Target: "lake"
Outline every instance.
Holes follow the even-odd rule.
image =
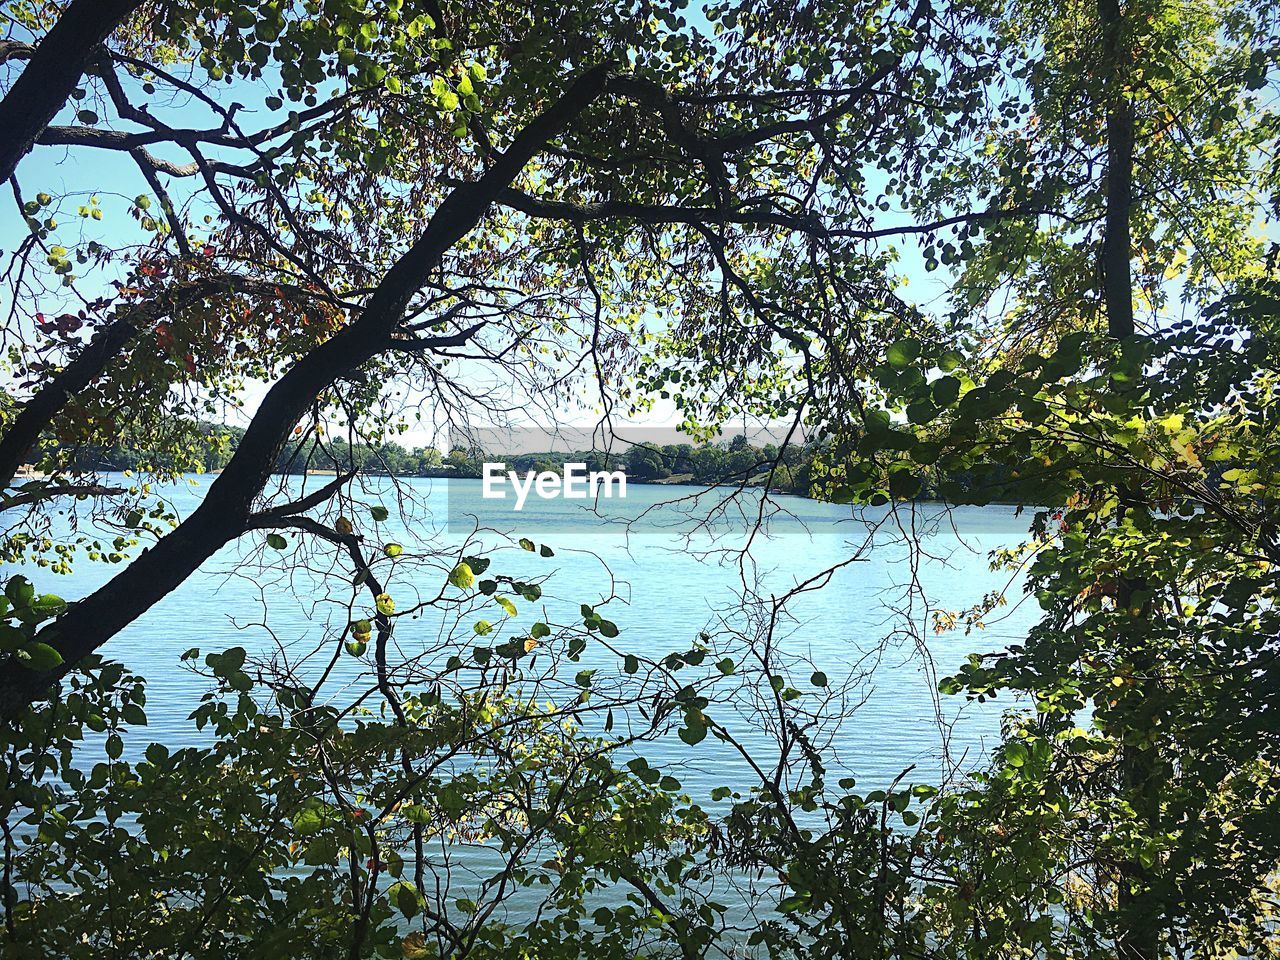
[[[753,539],[748,558],[740,555],[758,499],[725,511],[722,492],[659,513],[658,505],[701,493],[697,487],[631,484],[626,500],[603,505],[604,519],[564,500],[528,504],[520,515],[480,497],[480,480],[402,479],[399,498],[387,478],[369,478],[361,501],[391,505],[391,516],[375,529],[358,504],[345,507],[375,549],[387,540],[404,544],[405,554],[388,578],[399,608],[438,593],[450,562],[416,568],[411,557],[425,545],[454,550],[478,527],[480,545],[503,542],[494,529],[550,545],[556,555],[548,560],[509,545],[495,554],[492,572],[545,580],[536,620],[572,622],[580,605],[617,597],[601,609],[622,631],[617,643],[628,651],[655,657],[687,649],[700,633],[745,627],[738,601],[746,588],[774,596],[859,553],[864,559],[836,571],[825,586],[793,601],[778,655],[812,662],[836,687],[848,679],[857,708],[829,733],[832,758],[867,790],[882,787],[913,763],[921,780],[941,775],[945,742],[952,763],[972,769],[997,735],[1002,704],[966,705],[960,697],[937,698],[934,684],[973,651],[994,649],[1022,639],[1039,609],[1013,582],[1009,607],[983,631],[934,634],[930,604],[958,611],[1010,583],[1009,572],[989,570],[988,552],[1023,541],[1030,517],[1003,506],[944,510],[931,504],[864,510],[790,497],[777,497],[781,509]],[[240,644],[252,653],[285,658],[305,674],[309,662],[327,659],[326,641],[347,619],[348,584],[335,592],[331,550],[320,551],[299,571],[293,539],[284,553],[262,549],[263,533],[255,532],[226,547],[177,590],[109,643],[103,651],[148,678],[150,727],[136,733],[172,746],[198,742],[188,718],[206,684],[180,664],[180,653],[194,646],[206,652]],[[735,764],[710,738],[694,750],[677,741],[650,750],[649,759],[681,767],[686,788],[696,794]],[[107,580],[114,567],[80,559],[72,575],[58,576],[34,567],[25,570],[39,589],[74,601]],[[213,479],[201,476],[155,491],[182,516],[193,510]],[[397,625],[397,642],[410,647],[416,632],[437,642],[443,623],[426,616]],[[914,555],[903,543],[913,524],[922,546]],[[743,718],[734,728],[749,743],[757,734]],[[690,529],[691,520],[716,514],[712,528]],[[524,610],[513,625],[527,624],[532,613]],[[298,478],[279,479],[283,487],[297,486]],[[583,665],[598,665],[587,650]],[[465,656],[474,636],[457,650]]]
[[[531,505],[519,515],[480,497],[480,481],[367,478],[357,501],[342,505],[376,554],[387,541],[403,545],[403,556],[377,562],[400,611],[438,595],[459,552],[493,555],[490,572],[541,582],[542,596],[505,626],[489,601],[444,615],[427,606],[419,617],[397,621],[395,641],[404,651],[430,646],[437,656],[468,656],[477,639],[470,627],[481,615],[499,623],[488,644],[528,630],[531,620],[581,625],[580,605],[594,605],[618,627],[617,648],[653,659],[689,649],[703,631],[712,636],[715,657],[746,652],[754,633],[742,596],[775,597],[840,564],[823,587],[795,597],[774,636],[777,662],[787,666],[796,685],[818,700],[812,737],[822,745],[830,778],[854,775],[862,792],[885,788],[911,766],[908,782],[936,783],[946,774],[979,768],[997,737],[1004,703],[973,704],[936,694],[936,683],[973,651],[989,651],[1023,639],[1038,610],[1007,571],[991,571],[988,553],[1023,541],[1031,517],[1004,506],[945,510],[931,504],[864,510],[790,497],[777,497],[778,511],[756,531],[759,491],[747,491],[740,503],[690,487],[630,484],[626,500],[605,505],[603,518],[565,500]],[[196,646],[204,653],[238,645],[303,677],[314,676],[331,658],[336,638],[356,609],[369,604],[332,546],[302,541],[291,531],[285,551],[270,549],[258,530],[227,546],[181,587],[106,645],[102,652],[147,677],[149,726],[128,732],[125,756],[137,757],[153,739],[173,748],[210,742],[187,718],[209,685],[180,662],[181,653]],[[691,748],[672,734],[643,749],[650,763],[677,777],[688,796],[707,806],[714,787],[747,788],[754,780],[738,754],[713,736]],[[932,608],[964,609],[1008,585],[1010,604],[981,631],[933,633]],[[107,580],[114,567],[81,559],[72,574],[59,576],[35,567],[24,570],[39,590],[76,600]],[[777,750],[757,711],[713,705],[709,712],[765,765]],[[182,516],[197,506],[213,479],[202,475],[155,491]],[[571,669],[589,668],[624,682],[618,654],[591,646]],[[337,677],[339,690],[371,685],[369,662],[341,656]],[[486,852],[472,849],[453,862],[478,877],[486,873]],[[509,905],[516,912],[536,905],[536,891],[521,892]],[[511,542],[521,536],[553,550],[549,559]],[[374,524],[369,510],[380,503],[390,508],[386,521]],[[82,756],[86,768],[102,758],[89,740]],[[827,687],[819,691],[808,680],[815,669],[827,675]],[[277,478],[280,488],[297,494],[299,478]],[[663,510],[662,503],[701,494],[701,499]],[[54,521],[66,533],[68,516]],[[308,490],[328,479],[311,477]],[[82,517],[82,534],[94,527]]]

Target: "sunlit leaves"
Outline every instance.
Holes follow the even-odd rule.
[[[475,582],[475,575],[470,565],[464,561],[455,566],[449,575],[449,583],[458,589],[467,590],[471,589]]]

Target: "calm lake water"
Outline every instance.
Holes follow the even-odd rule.
[[[1016,582],[1008,591],[1010,606],[992,617],[984,631],[935,634],[926,603],[952,610],[967,608],[1010,582],[1009,572],[989,570],[988,552],[1023,541],[1030,518],[1002,505],[944,511],[933,505],[864,511],[790,497],[777,497],[779,509],[741,555],[759,500],[748,490],[745,504],[714,511],[725,495],[716,492],[655,513],[656,506],[696,494],[692,487],[631,484],[626,500],[604,505],[604,519],[564,500],[528,504],[523,514],[481,498],[479,480],[401,480],[401,497],[388,479],[371,478],[358,503],[345,506],[374,548],[389,540],[405,545],[404,561],[381,560],[400,609],[439,592],[446,566],[416,567],[412,559],[426,544],[453,550],[479,525],[478,544],[503,542],[490,528],[551,545],[556,555],[548,560],[509,545],[495,553],[491,572],[545,580],[537,611],[522,610],[510,633],[534,619],[571,624],[580,605],[616,596],[601,610],[622,630],[617,644],[644,657],[686,650],[703,630],[747,629],[739,602],[746,586],[762,596],[778,595],[857,554],[864,558],[833,573],[827,585],[793,600],[777,646],[807,678],[813,668],[827,673],[833,688],[852,677],[856,706],[831,735],[832,757],[868,790],[883,786],[913,763],[921,781],[939,775],[945,741],[956,765],[972,768],[987,752],[1006,704],[967,706],[957,697],[937,699],[934,684],[974,650],[990,650],[1023,638],[1038,609]],[[142,673],[148,680],[150,727],[136,732],[138,752],[151,738],[173,746],[199,742],[188,716],[207,686],[180,664],[180,654],[191,647],[216,651],[235,644],[300,665],[327,660],[333,635],[346,622],[350,588],[334,590],[332,552],[320,551],[300,571],[294,534],[284,554],[262,549],[263,533],[252,533],[224,549],[186,583],[109,643],[103,653]],[[710,737],[694,750],[677,741],[650,749],[649,758],[683,768],[685,787],[694,793],[717,784],[735,763]],[[73,573],[62,577],[34,567],[23,569],[41,592],[56,592],[70,601],[86,595],[110,577],[114,567],[81,559]],[[154,491],[184,516],[204,497],[212,478],[203,476]],[[410,649],[416,633],[437,643],[445,621],[427,614],[397,626],[397,641]],[[389,519],[375,527],[365,509],[380,502],[392,507]],[[913,525],[922,549],[908,551],[903,536]],[[465,656],[476,639],[467,632],[456,651]],[[751,742],[752,725],[739,721],[735,731]],[[604,665],[588,650],[580,666]],[[690,525],[709,516],[717,518],[709,529]]]
[[[968,652],[993,650],[1023,638],[1038,609],[1006,571],[990,571],[988,553],[1023,541],[1031,518],[1002,505],[945,512],[933,504],[866,511],[786,497],[743,555],[758,507],[758,492],[725,510],[723,491],[663,512],[657,505],[698,492],[690,487],[630,485],[626,501],[609,504],[605,519],[563,500],[531,506],[519,515],[480,496],[480,481],[418,479],[400,482],[371,478],[356,501],[342,506],[375,550],[388,541],[403,544],[403,557],[378,561],[400,610],[439,593],[453,559],[421,560],[429,548],[457,551],[469,537],[495,551],[489,572],[542,581],[543,595],[535,605],[519,600],[520,616],[485,642],[525,633],[533,620],[580,625],[579,604],[608,602],[600,611],[619,626],[618,648],[654,659],[689,648],[703,630],[741,652],[751,627],[740,601],[745,592],[774,597],[855,556],[862,558],[833,572],[825,586],[796,597],[774,642],[806,696],[820,697],[808,678],[816,668],[829,677],[828,691],[846,689],[823,708],[814,736],[824,743],[830,779],[852,774],[863,792],[883,788],[914,764],[905,782],[938,782],[947,769],[963,772],[983,765],[1008,702],[966,706],[962,698],[937,696],[936,679],[953,671]],[[238,645],[307,676],[327,664],[353,601],[367,605],[332,547],[301,542],[293,532],[283,553],[264,547],[265,533],[255,532],[228,546],[172,594],[110,642],[102,652],[147,677],[149,725],[126,736],[126,755],[138,756],[153,739],[174,748],[207,742],[188,717],[209,685],[181,664],[180,655],[193,646],[207,652]],[[740,757],[713,736],[692,748],[672,735],[645,748],[647,759],[680,779],[685,793],[706,805],[713,787],[748,788],[754,781]],[[427,609],[418,619],[398,621],[395,641],[408,652],[418,644],[466,657],[476,640],[469,626],[482,616],[499,622],[502,613],[489,604],[458,616]],[[958,611],[1007,586],[1010,604],[974,634],[932,632],[932,605]],[[23,569],[41,591],[75,600],[102,584],[116,568],[82,559],[67,577],[33,567]],[[767,767],[777,748],[750,708],[710,710]],[[181,515],[191,512],[208,490],[211,476],[153,490]],[[589,647],[573,670],[596,667],[602,676],[624,681],[618,654]],[[368,663],[341,657],[342,682],[369,685]],[[519,548],[499,532],[549,545],[556,555],[548,559]],[[391,508],[388,520],[375,525],[369,508],[380,503]],[[486,856],[480,850],[464,858],[481,877]],[[709,513],[717,519],[707,528],[693,523]],[[299,479],[277,480],[296,495]],[[81,505],[80,533],[92,530]],[[312,476],[308,490],[326,482]]]

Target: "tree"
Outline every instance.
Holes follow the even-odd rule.
[[[357,473],[363,458],[418,414],[460,432],[518,410],[549,413],[568,388],[596,390],[609,405],[637,399],[616,378],[632,364],[652,310],[703,317],[714,277],[727,283],[720,296],[776,328],[775,294],[738,275],[733,263],[747,251],[821,254],[870,233],[845,216],[861,195],[830,178],[825,156],[880,149],[904,126],[935,15],[923,6],[834,11],[809,24],[749,6],[703,13],[730,32],[714,40],[690,28],[677,5],[630,10],[591,3],[463,8],[426,2],[157,0],[132,5],[78,1],[64,7],[13,2],[7,70],[26,64],[0,100],[15,201],[28,233],[16,250],[0,462],[10,555],[31,555],[50,510],[90,508],[119,531],[107,547],[82,536],[54,544],[62,566],[101,559],[117,566],[104,586],[68,604],[20,575],[7,582],[0,683],[6,765],[4,910],[9,944],[93,956],[110,943],[136,954],[224,955],[260,943],[275,955],[447,952],[507,956],[513,941],[574,955],[589,943],[574,939],[590,894],[604,884],[628,884],[647,907],[599,915],[595,953],[642,952],[666,935],[695,952],[719,923],[701,895],[670,886],[705,837],[699,810],[674,799],[679,783],[648,766],[614,770],[609,750],[678,725],[689,743],[706,736],[704,681],[675,682],[678,664],[626,654],[618,685],[572,669],[586,646],[619,636],[594,597],[569,624],[512,624],[541,587],[499,572],[481,580],[490,558],[383,540],[391,505]],[[232,542],[263,581],[327,570],[314,590],[332,603],[322,646],[332,669],[306,679],[237,648],[188,652],[210,685],[194,721],[214,732],[213,747],[126,757],[122,732],[144,722],[145,683],[104,658],[112,638]],[[502,848],[507,863],[476,900],[438,903],[426,881],[426,847],[453,831],[478,831]],[[240,405],[246,380],[268,385],[200,506],[179,521],[146,481],[178,474],[226,445],[201,425]],[[102,490],[74,451],[109,447],[127,433],[131,448],[156,453],[126,490]],[[493,920],[514,886],[548,883],[548,913],[513,929]],[[525,688],[540,650],[568,694],[566,711],[542,715]],[[645,728],[593,739],[581,727],[639,702],[651,713]],[[796,88],[791,41],[831,67],[820,86]],[[86,730],[103,734],[105,758],[87,777],[69,755]],[[410,637],[413,617],[429,606],[451,620],[445,633]],[[64,191],[39,158],[77,157]],[[754,27],[781,28],[775,53],[754,46]],[[35,462],[46,477],[13,486],[22,462]],[[430,578],[439,592],[411,600],[413,578]],[[875,105],[892,107],[871,127],[852,122]],[[560,870],[544,866],[543,845],[564,849]],[[90,818],[84,831],[64,817],[68,801]],[[302,480],[311,464],[336,467],[333,478]],[[821,185],[825,210],[795,201]],[[550,557],[553,548],[525,540],[515,545]],[[349,669],[360,679],[327,699]],[[475,779],[492,760],[496,780]]]
[[[628,475],[641,480],[658,480],[670,476],[671,472],[664,459],[661,451],[650,446],[638,444],[628,449],[625,462]]]
[[[56,543],[61,565],[101,558],[120,566],[105,586],[69,604],[21,576],[6,583],[0,685],[6,766],[4,907],[8,942],[77,956],[125,943],[134,954],[224,955],[261,941],[275,955],[511,956],[707,955],[727,925],[697,878],[769,877],[752,944],[776,956],[1084,957],[1243,953],[1275,938],[1267,885],[1276,870],[1273,598],[1275,256],[1253,226],[1274,201],[1276,13],[1266,6],[1117,3],[719,5],[703,9],[713,40],[669,7],[303,3],[150,2],[130,21],[128,5],[75,1],[63,9],[17,3],[5,61],[26,66],[0,102],[15,199],[29,234],[17,250],[0,450],[9,557],[39,553],[48,511],[89,501],[120,529],[113,544]],[[1034,510],[1029,544],[992,559],[1025,577],[1045,615],[1024,643],[970,657],[940,689],[982,700],[1016,691],[1032,703],[970,784],[901,784],[868,795],[829,779],[813,726],[839,695],[774,643],[791,599],[826,584],[832,571],[746,606],[729,655],[709,635],[659,657],[625,652],[603,596],[526,623],[543,587],[468,544],[456,553],[390,540],[384,525],[412,496],[366,480],[398,456],[386,441],[420,417],[463,438],[446,459],[458,474],[475,468],[467,432],[486,421],[551,411],[571,390],[622,414],[672,399],[690,436],[705,442],[749,418],[783,424],[778,463],[804,438],[813,458],[792,477],[829,500],[879,508],[910,534],[913,501],[927,489],[956,504],[1007,500]],[[277,585],[319,572],[327,669],[308,677],[239,649],[188,652],[210,683],[195,720],[215,732],[213,747],[125,757],[122,731],[145,720],[145,684],[103,658],[113,637],[230,542],[248,547],[246,571]],[[246,379],[270,384],[201,506],[180,522],[142,482],[113,491],[76,454],[128,439],[148,477],[171,476],[228,444],[202,425],[241,400]],[[712,732],[760,775],[718,822],[642,757],[616,769],[612,751],[672,731],[693,748]],[[432,895],[424,851],[454,832],[484,837],[503,859],[475,899]],[[65,195],[31,163],[43,151],[115,158],[136,167],[137,196],[113,207],[91,166]],[[718,721],[719,696],[736,696],[777,738],[776,767],[761,763]],[[738,437],[736,450],[694,449],[695,477],[741,483],[770,466]],[[545,911],[508,926],[495,918],[519,885],[546,888]],[[909,304],[899,266],[916,255],[946,296]],[[74,757],[86,730],[102,735],[106,759],[86,775]],[[938,627],[981,624],[1003,597],[969,611],[938,610]],[[588,914],[593,894],[617,885],[635,901]],[[618,661],[614,677],[579,664],[587,648]],[[16,466],[31,455],[48,477],[14,487]],[[323,464],[334,477],[292,482],[274,474]],[[548,559],[555,549],[525,537],[510,548]],[[413,627],[427,609],[445,624],[438,632]],[[616,734],[614,710],[645,719]]]
[[[148,9],[148,32],[99,50],[96,36],[83,36],[81,58],[98,57],[84,94],[101,110],[79,109],[75,124],[46,126],[36,148],[118,153],[132,160],[144,188],[129,211],[154,242],[139,252],[115,296],[99,297],[57,327],[61,360],[38,362],[33,386],[6,428],[6,477],[41,430],[87,439],[128,417],[141,437],[227,395],[245,374],[272,383],[200,509],[45,629],[41,640],[62,659],[54,671],[5,670],[0,681],[0,710],[11,719],[56,679],[174,588],[218,548],[278,516],[257,503],[284,443],[295,433],[323,445],[321,419],[338,413],[356,433],[383,428],[382,382],[400,372],[417,375],[452,417],[476,402],[449,373],[452,360],[470,350],[500,366],[532,400],[574,353],[594,354],[601,323],[638,323],[631,304],[702,296],[694,280],[746,244],[824,241],[830,228],[756,193],[755,166],[773,163],[773,151],[816,151],[819,137],[864,140],[843,122],[881,85],[907,85],[925,21],[923,7],[895,14],[903,29],[846,30],[824,43],[862,70],[865,89],[794,98],[770,93],[785,78],[786,64],[763,62],[753,71],[748,96],[707,69],[723,56],[689,31],[676,13],[651,35],[638,68],[622,53],[634,36],[632,19],[620,12],[602,20],[594,6],[534,11],[537,41],[526,47],[505,41],[525,16],[486,18],[484,27],[410,7],[383,21],[370,20],[357,1],[293,11],[266,0],[255,8],[159,3]],[[85,284],[71,262],[115,263],[121,254],[102,241],[54,246],[62,201],[45,191],[21,201],[31,232],[22,255],[41,250],[68,292]],[[638,249],[670,251],[606,287],[594,265]],[[229,95],[239,84],[261,99],[267,122],[249,128]],[[164,90],[191,98],[213,123],[163,116]],[[624,152],[647,137],[652,145],[621,170],[592,146],[611,142]],[[162,66],[173,55],[196,71],[190,81]],[[20,301],[35,316],[33,281],[24,275]],[[41,462],[56,478],[49,493],[70,479],[59,462]],[[547,361],[517,368],[515,356],[544,356]],[[500,239],[513,228],[524,238],[517,249]],[[104,213],[92,200],[83,213],[93,223]],[[187,155],[185,164],[155,153],[162,148]],[[821,175],[802,163],[799,179]],[[424,226],[405,242],[409,222]],[[583,293],[599,307],[584,313]]]
[[[1275,126],[1267,94],[1273,82],[1275,16],[1248,4],[1208,11],[1187,5],[1099,3],[1001,7],[988,26],[1011,73],[1026,81],[936,133],[939,149],[890,185],[902,204],[953,223],[953,234],[926,233],[921,250],[929,269],[948,268],[949,316],[919,315],[915,332],[890,343],[869,369],[832,346],[815,362],[798,353],[759,364],[748,376],[775,385],[772,396],[744,397],[749,414],[800,406],[809,436],[820,438],[811,478],[833,499],[883,506],[933,488],[952,504],[1010,501],[1035,512],[1029,544],[992,560],[1018,574],[1045,613],[1025,643],[973,656],[941,688],[982,701],[1014,691],[1028,707],[1009,722],[1004,745],[974,783],[936,794],[907,825],[921,831],[873,833],[880,912],[873,923],[846,908],[851,879],[838,853],[860,837],[839,818],[879,803],[906,812],[915,795],[841,796],[824,784],[816,763],[810,803],[829,816],[820,859],[809,838],[788,836],[785,806],[762,788],[752,802],[768,811],[765,829],[742,823],[744,843],[769,851],[750,865],[790,877],[794,920],[760,932],[772,951],[811,955],[817,929],[820,955],[899,955],[925,941],[945,956],[1158,956],[1275,949],[1270,887],[1280,856],[1269,821],[1277,741],[1256,722],[1274,699],[1270,559],[1275,549],[1269,443],[1254,431],[1271,405],[1276,253],[1252,226],[1275,207]],[[704,419],[743,370],[734,354],[698,371]],[[990,222],[961,211],[977,194],[1038,215]],[[938,627],[981,626],[1005,598],[993,597],[971,612],[939,612]],[[800,341],[831,340],[831,332],[797,315],[789,331]],[[811,372],[797,383],[782,379],[787,369]],[[922,887],[896,888],[905,875]]]

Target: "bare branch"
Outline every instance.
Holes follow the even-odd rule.
[[[417,337],[393,336],[388,340],[388,345],[393,349],[415,353],[438,350],[443,348],[463,346],[469,342],[488,322],[482,321],[464,330],[459,331],[453,334],[425,338]]]
[[[28,490],[15,494],[0,494],[0,511],[6,510],[64,496],[79,497],[107,497],[123,495],[129,492],[126,488],[92,484],[75,484],[59,485],[55,484]]]
[[[337,477],[312,493],[292,502],[257,514],[251,520],[253,525],[268,525],[274,522],[279,522],[288,517],[303,513],[330,499],[359,472],[357,468]]]

